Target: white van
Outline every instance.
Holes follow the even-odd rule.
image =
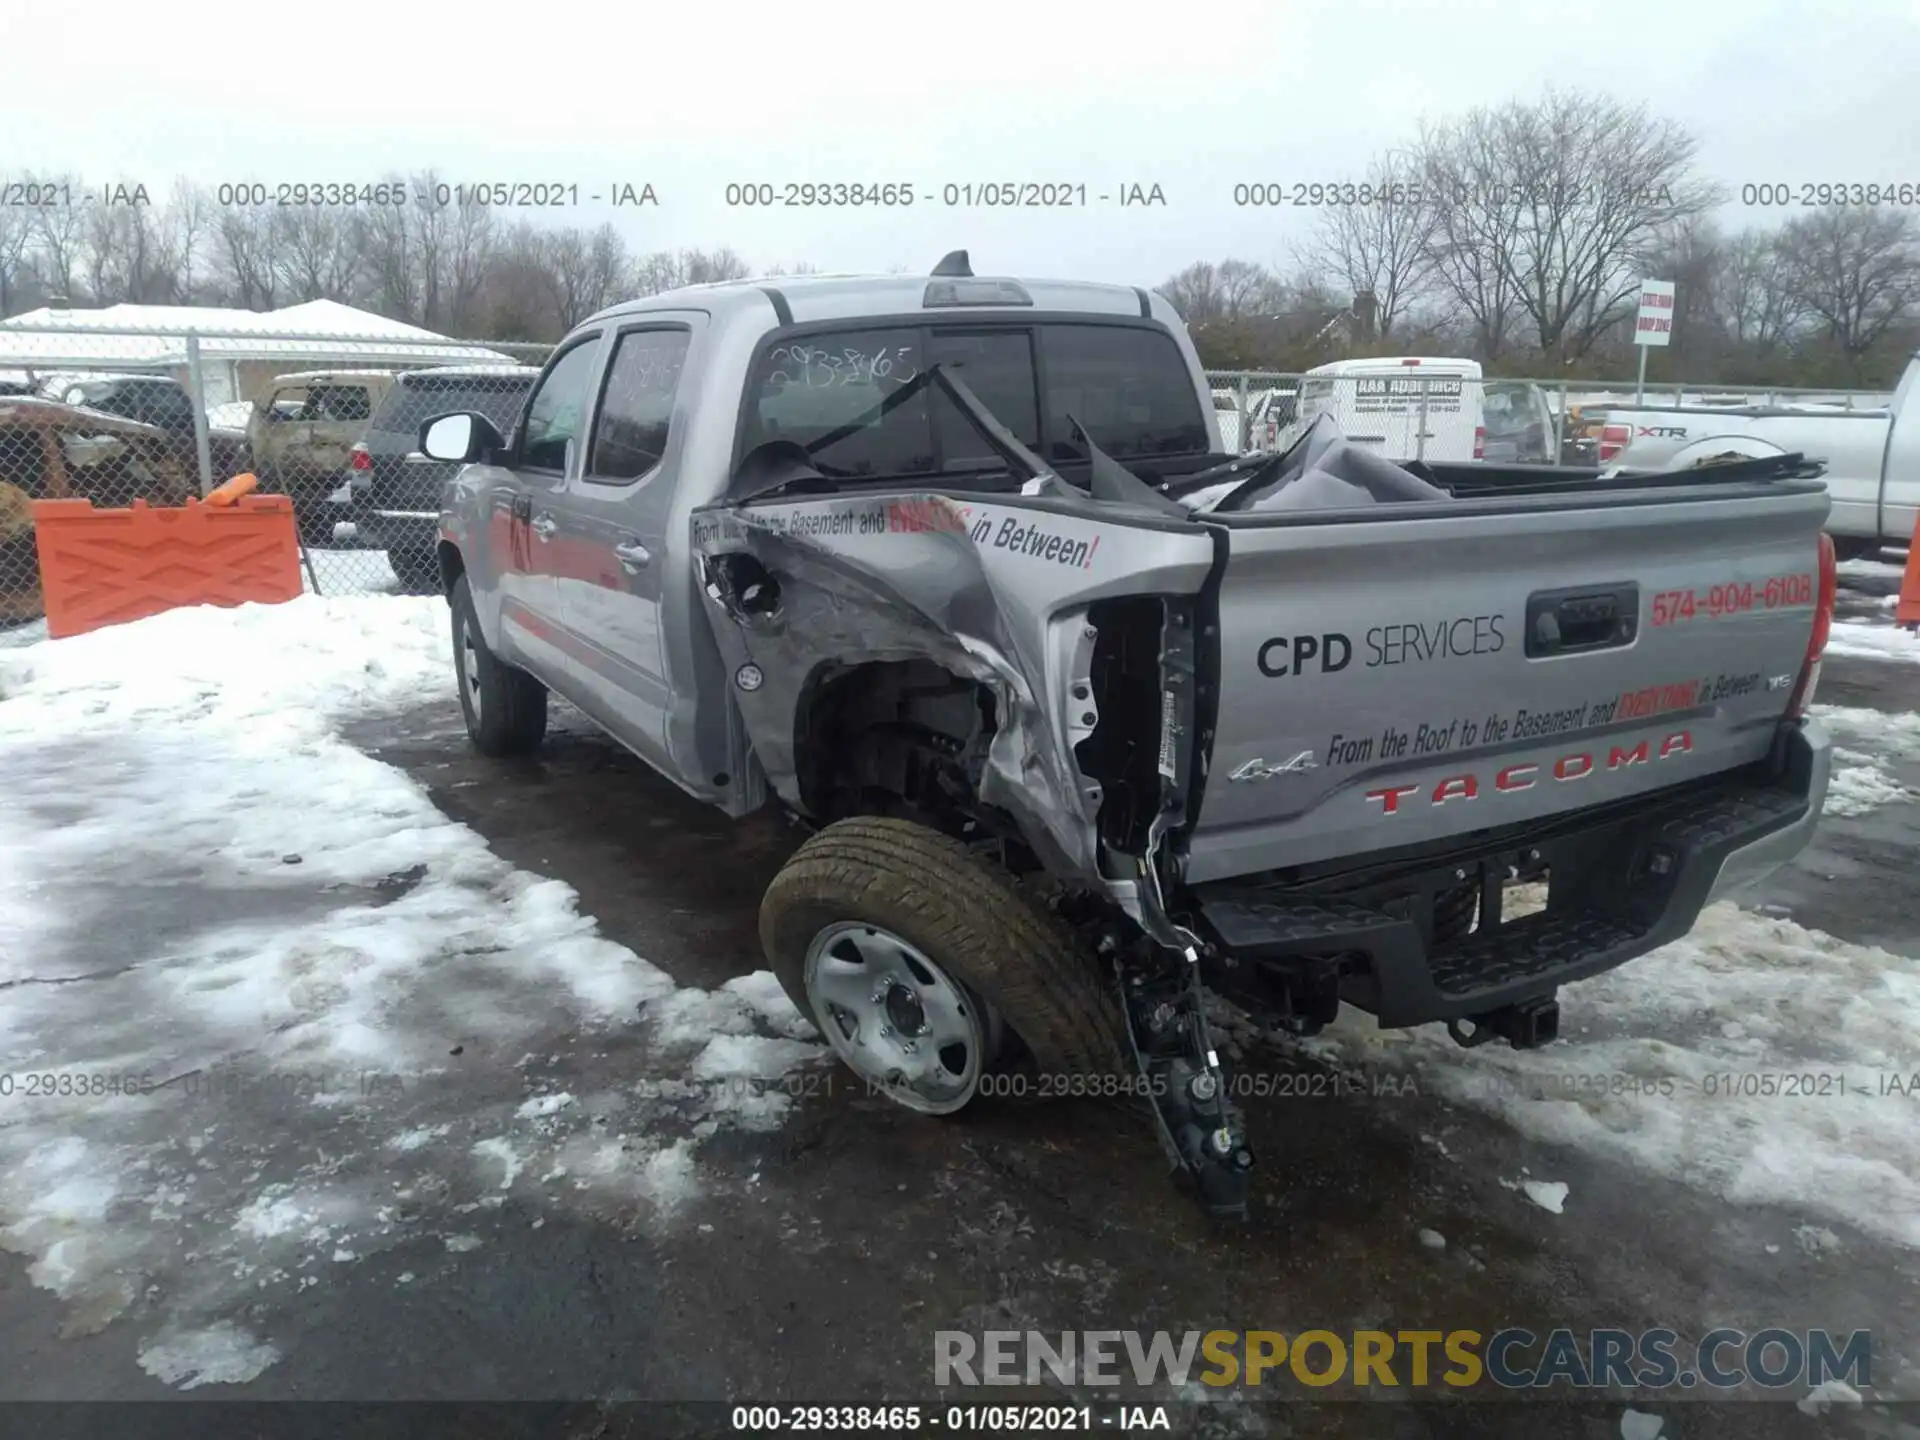
[[[1299,418],[1304,425],[1323,414],[1332,415],[1347,438],[1394,460],[1466,461],[1483,459],[1485,442],[1483,374],[1479,363],[1465,358],[1395,357],[1336,361],[1308,370],[1300,385]],[[1423,390],[1426,422],[1423,447],[1421,432]]]

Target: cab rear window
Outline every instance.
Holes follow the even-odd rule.
[[[991,449],[940,390],[913,384],[930,364],[945,363],[1021,442],[1056,463],[1085,458],[1073,440],[1070,416],[1085,426],[1102,449],[1122,460],[1206,453],[1213,447],[1210,428],[1180,349],[1166,332],[1146,327],[1064,323],[873,327],[782,338],[761,353],[748,383],[741,452],[773,440],[791,440],[806,448],[823,471],[838,477],[883,479],[995,466]]]

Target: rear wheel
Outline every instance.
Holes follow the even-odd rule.
[[[437,560],[430,551],[423,553],[420,546],[404,546],[397,548],[388,548],[384,553],[403,591],[408,594],[419,595],[438,594],[441,589],[441,576]]]
[[[1020,1039],[1052,1093],[1112,1093],[1111,1079],[1126,1070],[1118,1005],[1096,964],[1058,920],[1032,903],[1008,875],[958,842],[911,821],[861,816],[828,826],[802,846],[773,880],[760,907],[761,940],[770,963],[792,1002],[819,1027],[841,1060],[876,1089],[908,1108],[931,1114],[951,1114],[968,1104],[1004,1054],[1002,1025]]]
[[[454,660],[460,701],[471,741],[482,754],[495,757],[530,754],[544,737],[547,720],[547,689],[533,676],[498,659],[487,647],[477,619],[467,579],[463,574],[456,582],[450,595]]]

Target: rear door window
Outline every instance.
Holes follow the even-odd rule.
[[[611,484],[639,478],[658,464],[665,453],[672,410],[691,336],[684,328],[631,331],[620,336],[608,369],[588,460],[587,478]]]

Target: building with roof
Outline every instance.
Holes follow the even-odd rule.
[[[207,406],[262,398],[276,375],[301,370],[356,368],[409,368],[421,365],[514,363],[509,355],[323,298],[264,312],[220,307],[120,304],[96,308],[41,308],[0,321],[0,369],[40,375],[73,372],[156,373],[187,381],[186,333],[198,334]]]

